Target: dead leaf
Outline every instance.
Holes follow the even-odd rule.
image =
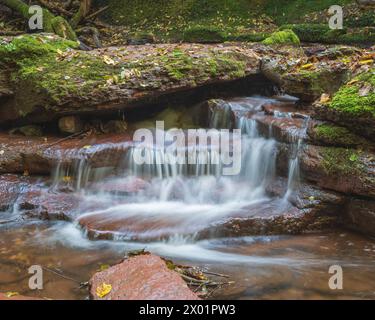
[[[325,94],[325,93],[321,95],[320,102],[321,104],[325,104],[329,102],[331,99],[331,98],[329,94]]]
[[[104,63],[105,63],[109,65],[115,65],[117,64],[113,59],[106,55],[104,55],[103,58]]]

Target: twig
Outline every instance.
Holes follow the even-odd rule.
[[[58,7],[47,2],[48,1],[43,0],[39,0],[37,1],[48,9],[52,11],[56,11],[68,17],[72,17],[73,15],[73,13],[67,10],[62,7]]]
[[[50,148],[51,147],[60,143],[68,140],[79,136],[89,131],[90,130],[83,130],[83,131],[70,135],[55,142],[47,146],[46,149]]]
[[[220,277],[228,278],[231,276],[227,275],[218,273],[206,271],[200,271],[205,274],[212,275]]]
[[[85,20],[89,20],[95,17],[102,12],[108,9],[109,8],[109,4],[108,6],[106,6],[89,15],[85,17]]]
[[[54,270],[43,266],[42,268],[45,270],[55,274],[67,280],[68,280],[78,283],[80,286],[82,282],[72,278],[59,273],[60,272],[58,272]]]
[[[183,274],[180,274],[182,278],[188,281],[190,281],[190,284],[197,285],[201,285],[203,284],[207,286],[220,286],[228,284],[231,284],[235,282],[231,281],[225,282],[219,283],[221,282],[215,282],[211,281],[194,279],[194,278],[187,276]]]

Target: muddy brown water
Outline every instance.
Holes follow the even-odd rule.
[[[213,239],[191,244],[161,243],[148,245],[102,241],[91,242],[83,237],[81,233],[69,223],[32,222],[25,224],[2,227],[0,242],[0,292],[15,291],[25,295],[53,299],[85,299],[89,296],[86,288],[80,288],[79,283],[88,281],[91,275],[105,266],[117,263],[129,250],[144,248],[170,258],[176,262],[199,267],[210,272],[227,274],[233,283],[215,291],[210,298],[217,299],[375,299],[375,275],[373,271],[375,262],[375,241],[343,230],[337,230],[325,233],[296,236],[263,236],[232,239]],[[30,290],[28,286],[29,276],[27,267],[35,264],[44,266],[44,290]],[[343,290],[331,290],[328,285],[330,275],[327,271],[331,265],[342,265],[344,275]],[[182,250],[185,258],[180,255]]]

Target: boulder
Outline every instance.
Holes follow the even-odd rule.
[[[179,274],[169,269],[164,260],[157,256],[150,254],[146,254],[129,258],[118,264],[104,271],[96,273],[89,281],[90,291],[90,298],[94,300],[199,300],[198,296],[190,290]],[[105,293],[101,288],[106,288]]]
[[[369,197],[375,197],[375,154],[367,151],[362,151],[354,149],[326,147],[307,145],[303,150],[301,154],[301,161],[300,166],[302,174],[307,180],[315,182],[318,186],[347,194]]]
[[[345,221],[345,226],[349,228],[371,236],[375,236],[375,200],[358,199],[352,198],[349,202],[346,208],[345,212],[345,216],[344,223]]]
[[[65,134],[73,134],[81,132],[83,129],[83,124],[79,117],[75,116],[67,116],[59,119],[58,124],[58,126],[61,132]]]

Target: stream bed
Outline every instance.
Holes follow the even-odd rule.
[[[208,129],[240,130],[242,137],[231,135],[231,149],[239,141],[241,146],[241,168],[236,175],[222,175],[224,166],[206,160],[218,159],[220,132],[213,136],[204,153],[194,152],[194,164],[162,163],[164,144],[153,144],[144,149],[145,157],[153,160],[151,164],[137,164],[134,159],[140,145],[134,145],[126,150],[120,167],[102,166],[94,169],[84,158],[69,166],[64,163],[64,152],[47,182],[42,181],[39,193],[49,207],[61,204],[59,198],[51,200],[57,194],[78,198],[78,204],[68,222],[56,221],[40,221],[23,215],[22,210],[38,207],[23,204],[22,196],[8,213],[2,213],[2,219],[9,221],[0,225],[0,292],[16,291],[28,296],[37,296],[52,299],[84,299],[88,297],[87,288],[80,288],[80,283],[88,281],[91,276],[105,266],[120,262],[128,251],[144,249],[182,264],[199,267],[210,272],[225,274],[232,283],[216,289],[209,298],[224,299],[364,299],[375,299],[375,240],[336,228],[311,231],[305,216],[314,217],[310,207],[302,208],[295,206],[290,199],[301,189],[299,156],[309,119],[309,115],[298,113],[283,101],[257,96],[229,100],[209,110]],[[277,153],[280,136],[275,136],[274,121],[285,121],[281,127],[291,150],[285,169],[285,190],[276,195],[268,191],[278,178]],[[40,264],[44,269],[44,291],[31,291],[28,287],[27,267]],[[332,265],[342,266],[344,273],[344,290],[330,290],[328,283],[331,276],[328,271]],[[297,224],[305,227],[304,234],[296,236],[291,228]],[[271,116],[265,112],[266,105],[276,107]],[[285,236],[277,224],[287,224]],[[191,151],[190,139],[183,151]],[[70,157],[75,152],[67,149]],[[315,195],[307,194],[315,201]]]

